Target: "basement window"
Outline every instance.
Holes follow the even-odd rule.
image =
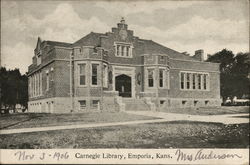
[[[198,102],[196,99],[194,102],[194,106],[196,106]]]
[[[98,108],[99,104],[99,100],[92,100],[92,107],[94,108]]]
[[[160,100],[160,104],[163,105],[165,102],[165,100]]]
[[[182,103],[183,106],[185,106],[187,101],[185,100],[183,100]]]
[[[86,100],[79,100],[79,104],[80,110],[85,110],[86,108]]]

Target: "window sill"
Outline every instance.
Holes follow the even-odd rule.
[[[115,55],[115,57],[126,58],[134,58],[131,56],[121,56]]]
[[[87,87],[87,85],[78,85],[78,87]]]
[[[91,83],[90,87],[101,87],[98,85],[92,85]]]
[[[198,89],[179,89],[182,91],[194,91],[196,92],[199,91],[197,92],[202,91],[209,91],[211,90]]]

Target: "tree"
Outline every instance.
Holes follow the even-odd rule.
[[[228,97],[232,97],[236,96],[239,98],[245,95],[249,94],[249,88],[250,78],[249,74],[250,62],[249,53],[239,53],[235,56],[232,51],[226,50],[228,49],[223,49],[222,51],[218,52],[213,55],[209,57],[207,61],[220,63],[220,69],[221,75],[220,73],[221,91],[221,96],[225,99]]]
[[[238,53],[234,59],[234,63],[232,69],[232,76],[234,77],[235,81],[235,87],[233,93],[239,98],[240,98],[244,95],[249,95],[250,91],[250,54],[248,53]]]
[[[27,76],[25,75],[21,75],[19,69],[10,70],[6,70],[6,68],[0,68],[0,89],[1,93],[0,98],[0,104],[1,108],[3,106],[6,108],[13,108],[15,111],[15,108],[16,104],[20,104],[26,107],[27,107],[28,95],[28,83]]]

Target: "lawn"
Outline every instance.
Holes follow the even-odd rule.
[[[87,112],[85,113],[81,113],[61,114],[57,114],[35,113],[27,113],[11,114],[1,115],[0,118],[0,129],[8,129],[21,128],[40,127],[51,126],[72,125],[92,123],[96,123],[117,122],[127,121],[144,120],[155,119],[157,118],[129,114],[122,112]]]
[[[231,114],[248,113],[249,113],[250,110],[248,106],[223,106],[219,107],[209,107],[191,108],[178,108],[168,109],[164,110],[164,112],[175,113],[187,114],[194,115],[216,115]]]
[[[249,124],[242,124],[226,125],[218,123],[188,122],[190,121],[176,121],[173,122],[131,125],[86,129],[79,129],[54,131],[40,132],[18,134],[4,135],[0,135],[0,148],[24,149],[35,148],[45,149],[56,148],[79,148],[83,149],[88,148],[249,148]]]

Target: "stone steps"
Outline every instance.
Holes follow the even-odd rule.
[[[149,111],[151,110],[149,105],[147,104],[146,103],[144,100],[140,99],[129,99],[125,98],[127,99],[123,99],[123,103],[125,104],[125,110],[128,111]]]

